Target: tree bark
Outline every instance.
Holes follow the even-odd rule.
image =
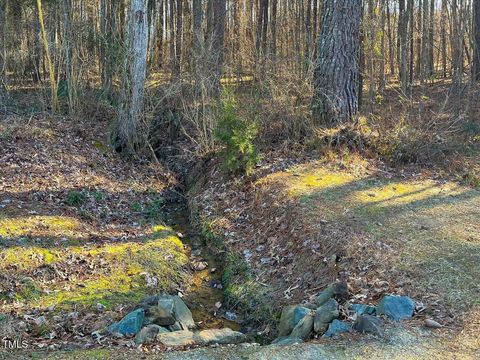
[[[6,36],[5,38],[6,26],[6,2],[2,1],[0,3],[0,101],[4,95],[7,91],[6,80],[6,46],[5,42]]]
[[[474,81],[480,81],[480,0],[474,0],[474,11],[473,24],[474,28],[473,35],[474,41],[473,64],[473,77]]]
[[[351,122],[358,111],[358,85],[360,40],[361,0],[325,0],[324,4],[320,37],[318,47],[318,55],[314,77],[314,97],[312,107],[314,117],[325,125],[333,125],[344,122]]]
[[[214,23],[212,27],[213,29],[212,48],[213,64],[214,95],[218,95],[220,92],[220,80],[223,72],[224,56],[224,47],[225,29],[226,7],[226,0],[217,0],[214,2],[213,13],[213,21]]]
[[[407,77],[407,52],[408,44],[407,39],[408,19],[408,15],[405,8],[405,0],[399,0],[399,10],[398,33],[399,62],[399,75],[402,92],[406,93],[408,80]]]
[[[119,119],[119,128],[118,137],[115,144],[117,149],[125,150],[129,153],[133,153],[137,152],[144,146],[143,119],[144,95],[144,89],[146,73],[148,38],[147,0],[131,0],[131,5],[128,14],[128,24],[126,28],[127,52],[125,58],[125,72],[123,77],[123,81]]]
[[[41,0],[37,0],[38,17],[40,25],[42,37],[45,53],[49,74],[51,94],[51,108],[53,112],[57,112],[59,108],[58,95],[58,86],[56,76],[55,76],[53,64],[50,53],[49,44],[45,27],[43,13],[42,4]]]

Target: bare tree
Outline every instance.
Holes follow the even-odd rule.
[[[480,81],[480,0],[474,0],[474,5],[473,3],[474,8],[473,25],[474,30],[473,31],[474,44],[473,67],[473,79],[476,81]]]
[[[6,47],[5,42],[6,20],[6,2],[2,1],[0,4],[0,99],[2,98],[3,94],[7,91],[6,86]]]
[[[144,134],[142,130],[144,98],[144,89],[146,74],[146,63],[148,40],[148,22],[146,14],[147,6],[147,0],[131,0],[130,9],[128,12],[128,22],[126,30],[126,49],[122,91],[120,108],[118,122],[119,127],[115,145],[117,149],[126,150],[131,153],[138,151],[145,145],[143,139]]]
[[[332,125],[338,123],[352,121],[358,110],[358,86],[360,39],[361,0],[325,0],[322,19],[321,31],[319,39],[318,50],[314,79],[313,115],[323,124]]]
[[[58,95],[58,86],[50,53],[48,38],[45,26],[43,14],[42,2],[41,0],[37,0],[38,17],[41,29],[42,38],[44,47],[47,64],[49,71],[50,84],[51,94],[51,105],[52,111],[56,112],[59,108]]]
[[[401,86],[402,91],[406,94],[408,80],[407,79],[407,53],[408,43],[407,39],[408,19],[408,13],[405,8],[405,0],[399,0],[399,9],[398,32],[398,46],[399,50],[398,54],[399,62],[399,75]]]

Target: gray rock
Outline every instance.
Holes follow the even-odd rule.
[[[376,307],[363,304],[352,304],[350,307],[350,309],[358,315],[365,315],[363,314],[371,315],[375,315],[376,313]]]
[[[298,344],[303,343],[303,340],[298,338],[286,337],[280,337],[276,339],[271,343],[272,345],[285,346],[295,345]]]
[[[168,329],[173,332],[176,331],[185,330],[189,330],[187,329],[183,329],[179,322],[175,322],[174,324],[169,326]]]
[[[140,306],[144,307],[155,306],[159,303],[158,302],[160,296],[158,295],[152,295],[145,298],[141,301]]]
[[[438,329],[443,327],[443,325],[442,325],[436,321],[431,319],[426,319],[424,323],[425,326],[429,328]]]
[[[338,282],[330,285],[319,294],[316,299],[316,303],[319,307],[329,300],[333,298],[339,300],[347,300],[349,295],[348,292],[348,287],[346,283],[342,282]]]
[[[314,316],[310,314],[301,319],[297,325],[295,326],[290,335],[291,338],[299,338],[303,340],[307,340],[310,336],[312,332],[313,328],[314,320]]]
[[[183,301],[178,295],[173,296],[174,306],[174,312],[175,318],[180,324],[184,330],[195,328],[195,323],[193,319],[192,313]]]
[[[199,344],[207,345],[216,344],[238,344],[246,341],[246,337],[243,333],[232,330],[228,328],[224,328],[222,329],[216,329],[204,330],[199,332],[195,334],[195,338]]]
[[[368,333],[376,335],[383,335],[383,325],[382,321],[378,318],[374,316],[368,315],[359,315],[354,323],[353,328],[357,331],[361,333]]]
[[[147,309],[145,325],[150,324],[154,324],[162,326],[167,326],[175,324],[174,307],[174,303],[173,299],[169,298],[159,297],[156,306],[149,306]]]
[[[132,336],[138,333],[140,330],[144,321],[145,311],[143,308],[140,308],[126,315],[123,319],[118,322],[113,324],[108,327],[108,332],[112,334],[117,333],[126,336]]]
[[[144,325],[152,324],[156,324],[162,326],[167,326],[175,324],[175,318],[173,312],[173,308],[169,309],[167,306],[167,308],[156,306],[151,306],[147,308],[146,317],[144,323]],[[172,303],[173,305],[173,300]]]
[[[337,301],[333,299],[330,299],[317,309],[314,321],[314,331],[318,334],[324,334],[327,330],[330,323],[339,316],[338,305]]]
[[[415,309],[415,303],[409,296],[403,296],[387,295],[382,298],[377,306],[377,314],[381,315],[385,315],[394,320],[399,321],[408,318],[412,317]]]
[[[180,330],[182,331],[170,332],[157,335],[157,341],[164,345],[169,346],[175,347],[193,345],[197,343],[193,332],[186,330]]]
[[[164,333],[168,333],[169,331],[167,329],[157,325],[153,324],[145,327],[140,330],[135,337],[135,343],[138,345],[146,343],[154,342],[158,334]]]
[[[329,325],[327,332],[322,336],[328,337],[332,337],[339,334],[350,331],[351,327],[349,323],[341,321],[334,319]]]
[[[299,306],[287,306],[283,308],[280,321],[279,328],[279,337],[285,336],[289,335],[298,323],[307,315],[311,314],[311,310],[307,308]]]

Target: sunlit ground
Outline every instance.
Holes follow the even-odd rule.
[[[408,273],[419,293],[430,293],[433,300],[438,301],[468,319],[478,319],[466,322],[466,332],[469,325],[479,329],[480,299],[480,199],[480,190],[450,181],[437,181],[426,179],[388,179],[380,175],[353,174],[346,170],[332,170],[319,164],[301,167],[271,175],[257,184],[277,187],[288,197],[297,200],[307,226],[313,226],[323,219],[342,227],[352,227],[364,232],[369,236],[393,249],[394,256],[389,258],[390,263],[382,264],[387,271],[392,268]],[[478,337],[463,342],[478,342]]]
[[[47,307],[54,305],[58,308],[66,308],[74,306],[94,306],[99,302],[108,307],[127,302],[130,303],[140,299],[150,291],[149,287],[164,289],[173,289],[182,279],[182,269],[188,261],[183,244],[173,231],[162,226],[157,226],[148,234],[137,241],[102,243],[97,245],[88,241],[88,233],[81,232],[81,222],[76,218],[59,216],[31,216],[33,217],[3,218],[0,222],[0,272],[3,276],[2,295],[7,304],[4,308],[12,306],[16,308]]]

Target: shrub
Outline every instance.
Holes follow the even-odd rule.
[[[216,137],[224,146],[222,156],[225,170],[230,173],[235,174],[243,173],[250,175],[260,158],[257,150],[253,142],[258,134],[257,122],[254,120],[246,119],[239,116],[234,95],[231,91],[225,90],[221,99],[219,109],[219,115],[216,132]]]
[[[83,204],[86,200],[86,196],[85,193],[81,192],[74,191],[70,191],[67,195],[65,201],[66,204],[70,206],[79,206]]]

